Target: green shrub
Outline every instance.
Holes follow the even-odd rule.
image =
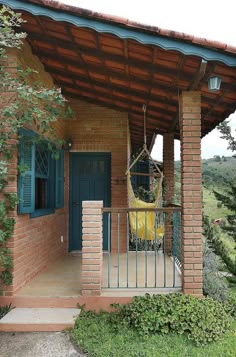
[[[221,231],[220,231],[218,226],[215,226],[211,224],[208,216],[204,215],[203,214],[203,219],[204,237],[205,235],[207,241],[216,255],[220,257],[226,268],[229,272],[235,276],[236,276],[236,256],[231,256],[229,249],[229,248],[221,238]]]
[[[236,276],[231,275],[227,275],[226,278],[229,284],[229,287],[235,287],[236,289]]]
[[[13,309],[12,304],[11,306],[11,302],[9,305],[2,306],[2,308],[0,305],[0,319],[4,317],[9,311]]]
[[[165,334],[171,332],[182,334],[186,334],[190,340],[194,341],[198,345],[203,345],[217,340],[222,337],[225,332],[230,330],[231,322],[231,318],[225,309],[224,305],[210,298],[206,298],[202,299],[191,296],[179,294],[157,295],[151,295],[147,294],[144,296],[136,296],[131,303],[126,305],[114,305],[115,309],[114,315],[112,319],[114,324],[124,324],[136,330],[142,336],[146,336],[150,334]]]
[[[236,319],[236,294],[232,292],[230,292],[229,295],[228,299],[225,303],[225,307],[227,312],[234,318]]]
[[[206,242],[205,242],[203,246],[203,291],[204,295],[209,296],[216,300],[223,302],[227,301],[229,294],[228,284],[226,278],[219,274],[220,260]]]

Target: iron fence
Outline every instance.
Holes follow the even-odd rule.
[[[180,207],[144,209],[139,208],[135,209],[121,208],[103,208],[104,221],[107,225],[106,229],[108,242],[108,250],[104,256],[103,269],[103,288],[146,288],[150,289],[155,288],[181,288],[181,276],[180,272],[181,258],[181,218]]]

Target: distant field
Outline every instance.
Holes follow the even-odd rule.
[[[206,215],[209,216],[210,219],[213,220],[220,218],[224,218],[225,216],[229,214],[229,210],[225,207],[223,205],[220,207],[217,206],[218,202],[215,197],[214,193],[213,193],[212,189],[209,189],[203,188],[203,210]]]
[[[203,209],[205,214],[212,220],[225,217],[229,213],[228,209],[223,206],[219,207],[218,201],[216,199],[213,190],[220,192],[223,192],[227,186],[229,181],[234,177],[236,178],[236,158],[232,157],[224,157],[222,158],[213,158],[205,160],[202,160],[202,168],[203,190],[203,202],[204,206]],[[178,203],[180,202],[180,161],[176,161],[175,164],[176,173],[175,178],[175,190]]]
[[[217,157],[210,159],[206,160],[202,160],[202,174],[203,184],[202,188],[203,202],[203,210],[204,214],[208,216],[211,222],[220,218],[224,219],[230,212],[229,210],[218,202],[213,192],[214,190],[223,193],[229,186],[229,182],[235,177],[236,180],[236,158],[230,157],[222,158]],[[229,256],[234,259],[236,255],[236,244],[231,237],[229,237],[225,231],[223,231],[218,225],[218,229],[220,233],[220,237],[228,251]],[[175,178],[175,187],[176,197],[178,204],[180,201],[180,161],[175,162],[176,173]]]
[[[227,179],[233,178],[236,174],[236,158],[232,157],[225,157],[223,160],[221,157],[221,161],[216,161],[216,159],[214,158],[206,160],[202,160],[202,167],[203,175],[208,169],[217,176]]]

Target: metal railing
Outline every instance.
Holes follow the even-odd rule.
[[[179,268],[181,268],[182,261],[181,256],[182,256],[181,247],[181,212],[179,211],[175,211],[173,212],[172,239],[172,255],[175,261]]]
[[[104,254],[103,269],[103,288],[145,288],[149,289],[156,288],[181,288],[180,263],[181,250],[180,227],[180,207],[169,207],[165,208],[150,209],[108,208],[103,208],[104,221],[108,242],[108,251]],[[150,234],[150,214],[154,215],[152,220],[153,224],[151,228],[152,234]],[[139,220],[140,216],[142,218],[141,229]]]

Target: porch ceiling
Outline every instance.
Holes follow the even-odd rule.
[[[56,85],[60,86],[64,95],[68,98],[72,97],[81,99],[99,105],[128,113],[132,145],[134,150],[143,143],[143,118],[142,105],[147,104],[147,143],[151,145],[154,134],[163,134],[169,131],[175,131],[175,137],[179,139],[178,115],[178,97],[183,90],[200,90],[202,98],[202,137],[236,110],[236,49],[225,45],[208,41],[183,34],[163,30],[131,22],[127,20],[108,16],[46,0],[19,1],[15,0],[0,0],[14,9],[21,10],[25,21],[23,29],[28,35],[27,39],[32,49],[33,53],[39,57],[45,68],[52,76]],[[206,80],[213,74],[222,77],[222,84],[219,92],[209,93]]]

